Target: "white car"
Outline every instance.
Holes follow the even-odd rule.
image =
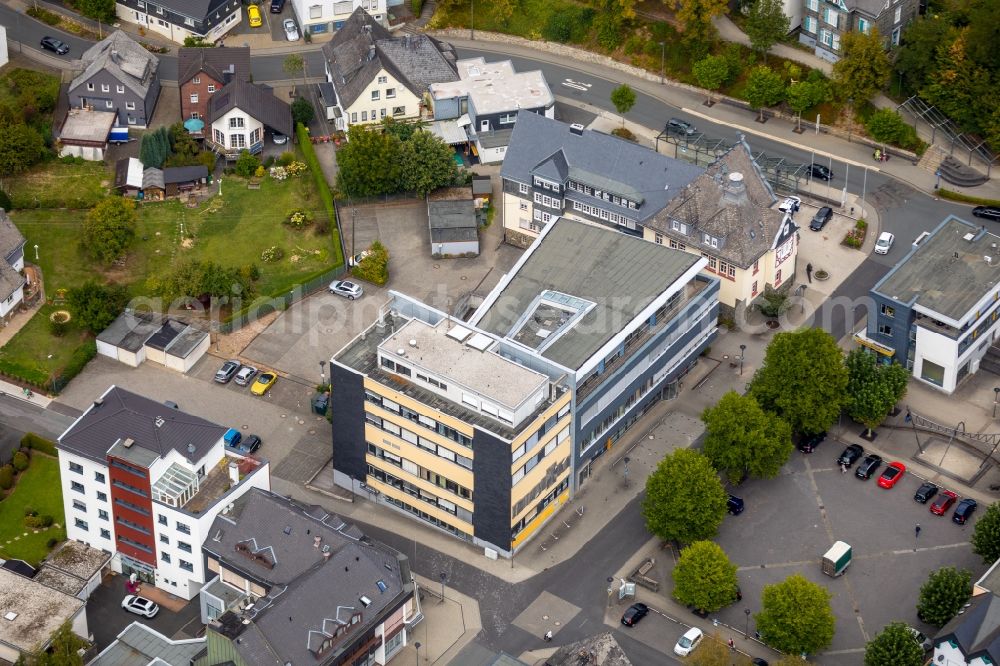
[[[882,232],[876,242],[874,250],[876,254],[887,255],[892,247],[894,240],[894,235],[888,232]]]
[[[790,196],[785,198],[778,208],[782,212],[787,213],[793,216],[801,208],[801,198],[794,196]]]
[[[674,647],[674,654],[681,656],[689,656],[700,643],[703,637],[703,631],[693,626],[678,640]]]
[[[350,267],[358,266],[365,258],[371,255],[371,250],[365,250],[360,253],[348,258],[348,263]]]
[[[259,371],[255,367],[244,365],[237,373],[234,378],[235,383],[241,386],[248,386]]]
[[[283,21],[283,26],[287,41],[295,41],[299,40],[300,36],[298,29],[293,19],[289,18]]]
[[[275,132],[272,136],[273,143],[276,145],[283,145],[287,143],[288,137],[285,135]]]
[[[129,612],[148,618],[152,618],[158,613],[159,609],[158,605],[154,602],[148,599],[135,595],[127,595],[122,602],[122,608]]]
[[[359,298],[363,295],[363,290],[361,286],[352,282],[344,280],[339,280],[332,282],[329,286],[330,293],[342,296],[352,300]]]

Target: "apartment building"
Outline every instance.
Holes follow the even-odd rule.
[[[196,666],[282,664],[385,664],[410,642],[410,632],[423,619],[407,556],[367,538],[359,529],[316,505],[309,506],[254,488],[217,515],[202,549],[209,569],[217,575],[200,591],[201,620],[208,625],[206,654],[193,662]]]
[[[884,39],[887,49],[898,45],[905,27],[923,11],[922,0],[802,0],[803,4],[799,41],[813,49],[816,55],[830,62],[835,62],[841,57],[841,41],[844,34],[855,31],[868,34],[874,26]]]
[[[568,125],[536,113],[521,111],[518,115],[501,167],[502,187],[501,213],[506,242],[526,248],[549,223],[561,217],[594,222],[615,228],[625,233],[641,236],[648,221],[704,171],[700,167],[664,156],[637,144],[611,135],[584,129],[583,125]]]
[[[142,29],[154,32],[180,45],[189,37],[211,43],[219,41],[230,31],[238,26],[242,19],[242,4],[240,0],[115,0],[116,16],[121,20],[138,25]]]
[[[88,49],[81,56],[81,63],[84,68],[70,83],[67,94],[70,106],[115,113],[117,126],[143,128],[151,121],[160,91],[160,82],[158,76],[159,59],[121,30],[117,30]]]
[[[227,428],[112,385],[59,437],[57,445],[68,538],[112,553],[111,569],[126,575],[135,573],[139,579],[187,600],[195,597],[208,575],[199,550],[217,513],[253,487],[269,489],[269,464],[263,460],[226,455],[223,438]]]
[[[318,35],[339,31],[354,12],[358,10],[366,12],[372,20],[383,25],[387,24],[387,9],[386,0],[291,0],[291,5],[303,33]]]

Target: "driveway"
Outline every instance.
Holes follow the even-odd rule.
[[[194,638],[203,627],[200,623],[199,607],[197,599],[190,601],[179,612],[173,612],[162,606],[154,618],[150,619],[139,616],[121,609],[121,603],[127,593],[124,588],[125,579],[122,575],[106,579],[92,594],[87,601],[88,626],[100,651],[117,638],[118,634],[135,620],[172,639],[181,631],[179,638]]]

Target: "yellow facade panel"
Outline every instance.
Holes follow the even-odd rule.
[[[551,406],[529,424],[523,427],[519,434],[513,440],[511,446],[512,451],[516,450],[530,435],[538,430],[544,422],[570,402],[572,396],[570,391],[565,391],[563,395]]]
[[[545,521],[567,501],[569,494],[568,489],[558,496],[554,501],[549,503],[537,516],[524,527],[512,541],[512,547],[516,548],[522,543],[532,536],[535,531],[546,522]]]
[[[423,414],[440,422],[471,438],[473,434],[472,426],[458,419],[432,409],[419,401],[396,391],[366,376],[364,382],[364,387],[372,392],[385,397],[418,413]]]
[[[365,431],[366,441],[408,460],[419,466],[430,470],[453,481],[458,484],[474,491],[473,472],[463,467],[380,429],[366,422]]]
[[[475,511],[472,500],[466,499],[422,478],[415,476],[384,460],[368,454],[365,459],[368,464],[396,477],[406,481],[434,495],[451,502],[471,512]]]
[[[369,477],[369,483],[386,496],[391,497],[415,507],[439,520],[452,526],[465,534],[472,535],[473,531],[472,525],[443,510],[384,483]]]
[[[553,483],[537,495],[536,501],[530,503],[523,510],[513,517],[511,524],[514,525],[522,519],[533,510],[539,500],[550,492],[552,488],[556,487],[565,479],[569,476],[570,471],[568,468],[558,475]],[[524,488],[520,494],[519,499],[512,502],[512,508],[534,485],[529,483]]]
[[[515,505],[538,483],[544,478],[548,469],[558,461],[566,460],[571,454],[571,439],[567,438],[563,443],[557,446],[520,480],[513,487],[511,491],[511,506]],[[522,466],[527,457],[521,460]]]

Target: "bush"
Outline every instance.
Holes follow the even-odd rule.
[[[296,230],[302,230],[314,222],[312,214],[305,210],[301,209],[296,209],[282,222],[284,224]]]
[[[261,256],[261,261],[265,263],[274,263],[281,260],[284,256],[284,252],[283,249],[277,246],[274,246],[264,249]]]
[[[294,152],[290,151],[283,151],[277,160],[277,165],[282,167],[286,167],[295,162],[295,156]]]
[[[251,178],[260,164],[258,158],[246,150],[242,150],[236,160],[234,170],[236,174],[244,178]]]
[[[14,473],[14,469],[10,464],[0,467],[0,489],[5,490],[9,490],[13,485]]]
[[[0,208],[8,211],[12,209],[12,204],[11,200],[9,196],[4,190],[0,189]]]
[[[417,18],[420,16],[422,9],[423,4],[423,0],[411,0],[410,5],[411,11],[414,17]]]
[[[312,173],[321,199],[324,205],[329,222],[337,226],[337,221],[333,195],[323,173],[310,140],[309,134],[304,125],[298,124],[296,130],[297,136],[307,165]],[[334,259],[332,268],[336,268],[345,264],[341,252],[339,238],[335,235],[333,239],[334,243]]]
[[[571,7],[557,11],[550,15],[545,25],[542,29],[542,35],[546,40],[563,43],[583,41],[589,31],[594,15],[593,9],[576,7]]]
[[[39,512],[29,505],[25,506],[23,514],[25,518],[26,517],[37,516]]]
[[[622,127],[619,127],[612,130],[611,134],[627,140],[635,142],[636,141],[636,137],[633,132],[626,128]]]
[[[28,432],[23,435],[20,441],[21,447],[41,452],[56,457],[57,453],[54,442],[44,438],[32,432]]]
[[[68,321],[57,319],[49,319],[49,332],[55,337],[63,337],[68,330],[70,325]]]
[[[296,124],[308,125],[315,118],[315,110],[311,102],[303,97],[299,97],[291,104],[291,109],[293,120]]]
[[[59,543],[58,539],[54,537],[52,537],[47,540],[46,544],[47,548],[51,550],[53,548]]]
[[[991,206],[996,206],[1000,207],[1000,199],[992,199],[972,196],[943,188],[936,190],[940,197],[949,200],[963,202],[976,205]]]
[[[266,169],[263,165],[259,165],[254,172],[254,176],[257,178],[264,178],[267,173]]]
[[[65,366],[45,382],[43,389],[57,395],[86,365],[97,353],[95,340],[90,340],[77,348]]]
[[[59,25],[61,19],[59,15],[50,11],[36,6],[32,6],[27,9],[26,13],[30,16],[41,21],[51,26]]]
[[[353,276],[359,279],[364,280],[380,286],[384,285],[388,279],[388,269],[389,255],[387,250],[379,241],[375,241],[370,248],[370,253],[356,266],[352,270]]]
[[[18,451],[13,455],[12,462],[13,466],[17,472],[24,472],[29,466],[30,462],[28,457],[25,453]]]
[[[45,514],[47,515],[36,515],[26,516],[24,519],[24,525],[29,528],[33,528],[37,529],[42,528],[48,528],[53,524],[54,520],[53,516]]]

